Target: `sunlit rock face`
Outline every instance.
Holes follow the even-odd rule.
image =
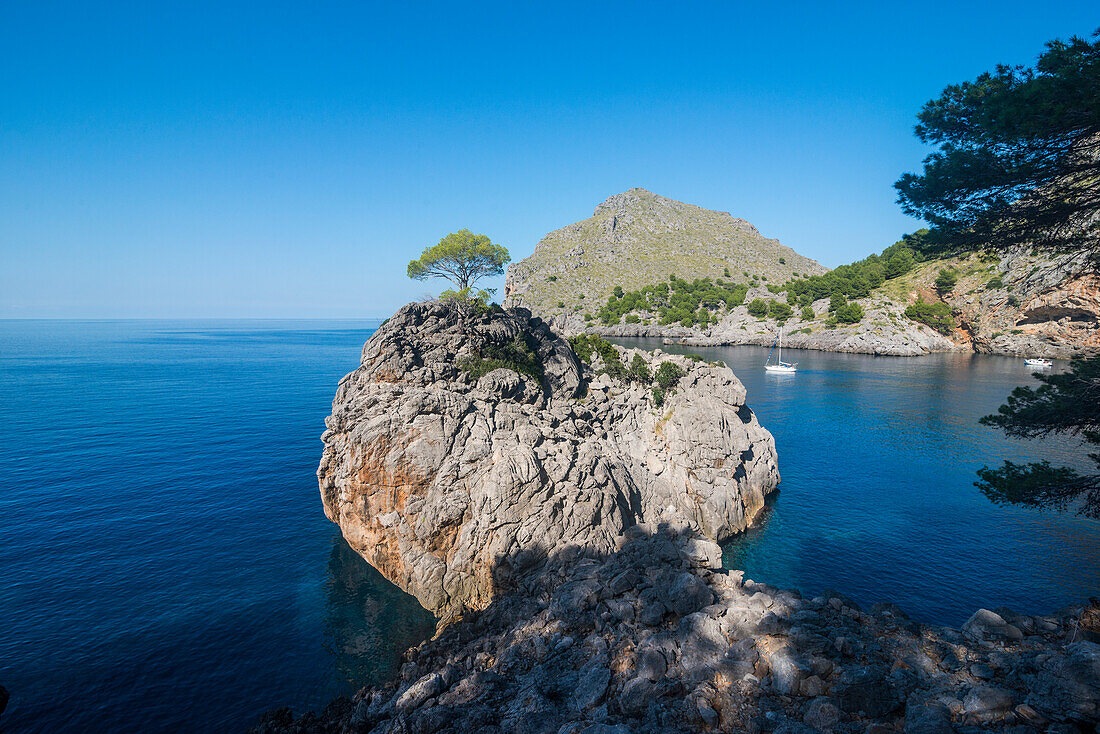
[[[1045,256],[1022,247],[1008,252],[995,269],[1006,287],[989,290],[967,290],[956,288],[947,301],[956,309],[963,326],[972,338],[975,351],[1028,356],[1067,357],[1077,354],[1100,354],[1100,267],[1095,254],[1083,251]]]
[[[637,354],[654,371],[662,361],[673,361],[685,372],[677,387],[658,408],[650,386],[613,380],[579,361],[567,342],[523,308],[475,316],[442,302],[406,305],[373,335],[364,347],[361,366],[341,381],[323,437],[324,453],[317,473],[325,510],[354,549],[394,583],[415,596],[425,608],[446,620],[467,610],[485,608],[496,595],[546,571],[569,545],[596,552],[613,551],[615,539],[633,525],[675,521],[716,542],[748,527],[779,480],[774,440],[745,404],[745,388],[727,368],[670,355],[633,351],[624,355],[628,362]],[[506,353],[518,343],[536,358],[530,374],[498,367],[476,378],[469,365],[481,355]]]

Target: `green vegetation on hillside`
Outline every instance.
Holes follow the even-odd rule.
[[[954,322],[952,318],[952,308],[943,302],[927,303],[922,300],[916,302],[905,309],[905,315],[912,320],[925,324],[942,334],[949,335],[954,328]]]
[[[865,315],[861,305],[855,302],[850,302],[839,308],[833,313],[839,323],[853,324],[862,320]]]
[[[625,315],[638,311],[655,314],[661,325],[677,323],[687,326],[698,325],[705,326],[717,320],[713,314],[723,307],[727,310],[743,302],[748,289],[747,285],[729,283],[720,279],[713,282],[710,278],[696,279],[690,282],[670,274],[668,281],[646,286],[637,291],[625,291],[618,285],[596,316],[606,325],[619,324]]]
[[[805,307],[820,299],[838,296],[848,299],[868,297],[873,289],[879,287],[887,280],[896,278],[910,272],[917,262],[919,249],[927,230],[921,230],[913,234],[907,235],[878,255],[871,255],[855,263],[844,265],[822,275],[790,280],[780,290],[786,290],[788,303]]]
[[[953,270],[947,269],[940,269],[935,280],[935,286],[937,291],[942,294],[951,292],[954,288],[958,281],[958,273]]]

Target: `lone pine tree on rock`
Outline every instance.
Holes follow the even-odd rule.
[[[419,259],[410,261],[407,270],[408,277],[417,280],[439,277],[447,279],[456,286],[456,291],[444,291],[444,297],[460,298],[464,300],[471,298],[471,289],[481,278],[503,274],[505,265],[511,260],[506,247],[492,243],[487,235],[473,233],[468,229],[463,229],[443,237],[436,246],[426,247]],[[473,296],[474,300],[487,300],[491,292],[483,291]]]

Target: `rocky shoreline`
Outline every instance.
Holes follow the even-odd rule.
[[[919,624],[888,603],[866,611],[836,591],[809,600],[721,568],[721,540],[748,527],[779,479],[774,442],[746,404],[744,387],[725,366],[682,357],[578,342],[577,350],[524,308],[478,313],[440,302],[407,305],[369,339],[359,369],[342,379],[324,435],[325,451],[317,473],[326,512],[358,553],[441,618],[436,637],[410,650],[395,680],[334,701],[323,712],[296,717],[287,709],[268,712],[253,731],[262,734],[290,732],[613,734],[716,731],[940,734],[953,731],[1094,732],[1100,714],[1100,606],[1078,607],[1039,617],[979,609],[961,630]]]
[[[867,612],[836,591],[811,599],[742,578],[742,572],[720,570],[720,546],[697,537],[686,525],[666,522],[656,527],[634,526],[618,539],[612,554],[587,553],[575,546],[559,549],[551,571],[532,576],[527,587],[498,597],[483,611],[470,614],[406,654],[400,675],[389,684],[334,701],[322,712],[295,718],[288,709],[269,712],[253,731],[257,734],[356,732],[379,734],[447,732],[510,732],[538,734],[612,734],[721,731],[945,734],[984,731],[1073,733],[1093,731],[1100,718],[1100,645],[1095,643],[1097,608],[1075,608],[1036,617],[979,609],[960,631],[916,623],[891,604],[879,604]]]
[[[610,337],[659,338],[671,344],[697,346],[771,345],[779,328],[784,330],[784,344],[796,348],[893,356],[918,356],[932,353],[964,352],[1061,359],[1100,353],[1100,268],[1093,254],[1083,251],[1049,256],[1023,248],[1015,248],[991,260],[969,255],[923,264],[912,273],[858,301],[865,313],[861,322],[825,327],[829,306],[828,298],[812,303],[813,319],[802,319],[799,308],[783,325],[771,318],[750,316],[745,305],[734,307],[716,324],[704,328],[657,324],[655,314],[642,314],[639,323],[623,323],[606,326],[577,315],[556,315],[549,319],[554,329],[564,334],[590,333]],[[942,301],[950,306],[955,329],[944,335],[905,316],[905,307],[919,299],[931,303]],[[951,292],[939,293],[934,286],[935,275],[943,268],[959,273],[959,280]],[[749,290],[744,302],[779,300],[783,297],[758,286]],[[990,288],[989,283],[999,281],[1002,287]]]
[[[875,317],[882,315],[879,310],[870,310],[870,317],[863,323],[852,326],[804,333],[801,322],[796,321],[784,326],[784,346],[788,348],[904,357],[949,352],[970,352],[970,348],[955,342],[925,326],[915,323],[887,330],[875,322]],[[706,331],[680,326],[661,326],[653,324],[623,324],[606,327],[585,325],[578,320],[558,319],[551,322],[565,334],[588,333],[611,338],[643,338],[660,339],[664,344],[703,347],[735,346],[748,345],[769,347],[774,343],[780,325],[773,323],[762,324],[745,313],[739,320],[736,314],[719,328],[713,328]],[[824,301],[814,305],[818,310],[826,311],[828,304]]]

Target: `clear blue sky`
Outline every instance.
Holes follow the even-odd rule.
[[[921,226],[899,212],[891,185],[902,171],[917,169],[927,151],[912,135],[914,114],[947,84],[968,79],[998,63],[1032,63],[1048,39],[1089,34],[1100,25],[1096,2],[763,3],[719,2],[449,3],[391,4],[300,2],[77,3],[9,1],[0,8],[0,317],[379,317],[436,286],[406,280],[405,263],[447,232],[464,227],[488,234],[522,259],[545,233],[586,216],[607,196],[634,186],[747,218],[764,233],[831,267],[858,258]]]

